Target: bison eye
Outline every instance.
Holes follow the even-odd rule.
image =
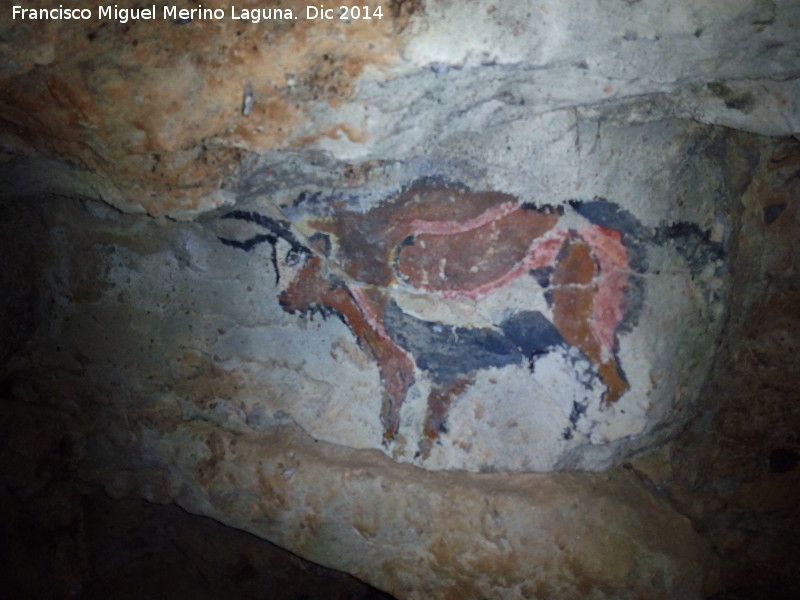
[[[285,259],[286,266],[294,267],[298,266],[304,262],[307,255],[303,250],[292,249],[287,252]]]

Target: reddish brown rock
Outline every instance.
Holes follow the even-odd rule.
[[[244,151],[260,152],[306,144],[322,136],[345,134],[354,141],[365,139],[358,123],[332,123],[315,120],[313,109],[316,103],[337,103],[351,96],[354,80],[368,67],[385,68],[397,60],[401,39],[397,34],[405,26],[414,7],[402,2],[397,10],[384,6],[385,19],[352,21],[299,19],[256,24],[233,19],[227,6],[224,20],[196,20],[179,26],[164,18],[124,22],[96,18],[99,0],[81,3],[96,16],[86,21],[4,20],[1,31],[6,42],[0,45],[0,109],[6,145],[22,151],[68,161],[79,168],[94,185],[97,196],[127,211],[146,211],[153,215],[187,216],[213,208],[228,200],[219,185],[234,172]],[[237,9],[290,9],[304,16],[307,2],[237,2]],[[48,0],[25,2],[25,8],[53,8]],[[253,96],[252,108],[244,115],[243,104],[247,89]]]

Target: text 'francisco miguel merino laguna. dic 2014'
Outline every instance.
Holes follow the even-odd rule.
[[[62,4],[55,8],[28,8],[16,5],[12,7],[12,19],[17,20],[87,20],[95,17],[102,20],[112,20],[122,23],[139,20],[154,20],[158,19],[171,20],[176,23],[186,23],[196,20],[220,20],[226,18],[254,23],[271,20],[359,20],[383,19],[382,6],[340,6],[331,8],[324,5],[307,5],[303,11],[275,8],[260,8],[240,9],[231,5],[229,13],[221,8],[204,8],[201,4],[195,8],[185,9],[174,6],[161,6],[159,12],[155,4],[147,8],[120,8],[116,5],[97,6],[96,11],[88,8],[64,8]]]

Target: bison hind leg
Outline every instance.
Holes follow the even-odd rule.
[[[603,382],[606,386],[607,390],[603,397],[604,405],[609,406],[616,402],[629,388],[629,384],[621,367],[617,358],[613,357],[598,366],[598,372]]]
[[[428,458],[435,442],[439,439],[440,434],[446,432],[446,423],[450,407],[455,399],[463,393],[466,388],[474,382],[474,375],[467,375],[451,383],[444,385],[438,385],[432,389],[428,397],[425,421],[421,439],[416,457],[424,459]]]

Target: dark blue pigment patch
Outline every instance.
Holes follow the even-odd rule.
[[[569,203],[576,212],[590,221],[594,224],[621,232],[631,234],[638,237],[644,233],[643,228],[638,219],[628,211],[602,198],[595,198],[590,201],[570,200]]]
[[[553,271],[553,267],[539,267],[541,268],[530,269],[529,273],[537,282],[542,288],[546,288],[550,286],[550,278]]]
[[[652,238],[651,234],[639,221],[633,214],[617,205],[602,198],[597,197],[590,201],[570,200],[569,204],[576,212],[596,225],[615,230],[622,234],[622,240],[627,252],[629,269],[643,274],[647,269],[646,253],[642,244]]]
[[[289,203],[281,206],[282,213],[287,217],[293,220],[306,218],[311,216],[316,217],[335,217],[338,211],[347,210],[359,210],[361,199],[358,195],[335,192],[324,195],[322,191],[302,191]]]
[[[638,320],[644,306],[645,294],[645,283],[644,278],[638,275],[632,275],[627,278],[624,294],[624,308],[623,316],[616,330],[616,335],[619,336],[624,333],[630,332],[638,324]]]
[[[549,214],[556,213],[560,215],[564,215],[564,208],[561,206],[554,207],[554,206],[547,204],[543,205],[539,205],[529,202],[525,202],[520,205],[523,210],[532,210],[544,214]]]
[[[511,342],[527,357],[537,356],[546,353],[556,346],[560,345],[567,346],[566,342],[555,326],[543,315],[537,311],[521,311],[511,315],[500,324],[500,328],[507,339]]]
[[[413,355],[417,365],[420,369],[428,372],[433,381],[440,384],[454,382],[466,374],[490,367],[500,367],[522,363],[523,355],[518,347],[502,333],[488,329],[456,327],[422,320],[407,314],[392,300],[384,312],[384,327],[391,337],[404,349]]]
[[[770,225],[776,221],[785,210],[787,206],[786,202],[780,204],[776,204],[769,206],[763,208],[763,217],[765,225]]]
[[[701,272],[706,266],[724,258],[725,253],[722,244],[710,240],[710,231],[701,229],[698,224],[686,222],[678,222],[658,228],[654,237],[655,244],[663,245],[671,242],[677,251],[686,262],[693,274]]]
[[[577,423],[580,418],[586,413],[588,404],[585,398],[582,402],[573,401],[573,405],[569,419],[573,430],[577,427]]]
[[[588,398],[584,398],[579,402],[574,400],[569,418],[570,425],[562,430],[562,440],[571,440],[573,437],[573,432],[577,430],[577,422],[586,414],[588,407]]]
[[[293,202],[293,206],[297,207],[303,204],[307,204],[314,205],[319,204],[322,197],[322,192],[318,191],[311,193],[304,191],[299,193]]]
[[[316,232],[309,237],[309,245],[322,253],[325,257],[329,257],[331,253],[331,245],[330,236],[321,232]]]

